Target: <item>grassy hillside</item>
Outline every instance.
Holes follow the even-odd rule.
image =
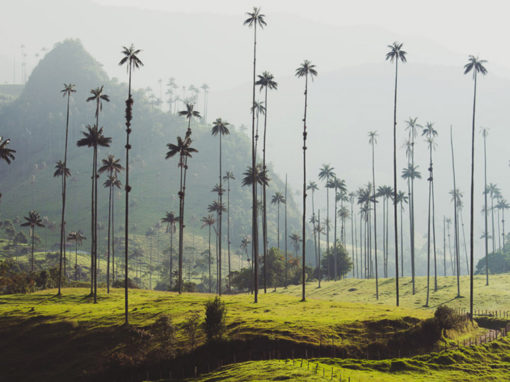
[[[510,379],[510,339],[507,337],[488,344],[420,356],[379,361],[371,361],[351,359],[326,359],[254,361],[226,366],[215,372],[196,378],[188,379],[187,382],[228,381],[279,381],[283,380],[306,381],[321,381],[340,378],[354,382],[382,381],[393,382],[418,381],[502,381]]]
[[[347,279],[336,281],[322,281],[321,288],[317,288],[317,282],[307,283],[307,296],[331,301],[346,302],[363,302],[375,304],[395,305],[395,278],[379,279],[379,300],[377,301],[375,295],[375,280]],[[510,311],[510,295],[507,290],[510,283],[510,274],[490,275],[489,287],[485,285],[485,276],[479,275],[474,277],[474,284],[475,292],[474,303],[475,309],[484,310],[501,310]],[[469,308],[469,276],[460,276],[460,282],[461,298],[457,298],[457,282],[454,276],[438,277],[438,290],[433,292],[433,278],[431,278],[431,286],[429,308],[433,309],[442,304],[457,308]],[[411,308],[424,308],[426,300],[426,277],[416,277],[416,294],[412,295],[412,285],[410,277],[400,278],[400,302],[402,307]],[[278,294],[289,294],[297,297],[301,295],[301,286],[289,286],[288,289],[280,288],[276,290]]]
[[[304,348],[311,354],[329,346],[328,354],[334,347],[336,354],[362,356],[369,347],[380,346],[381,354],[394,338],[403,338],[417,330],[423,320],[432,316],[432,312],[417,309],[397,308],[391,306],[334,302],[311,299],[305,303],[299,303],[295,297],[275,294],[261,295],[259,304],[253,305],[251,295],[223,296],[227,309],[227,343],[214,349],[204,344],[205,338],[203,330],[199,328],[198,347],[192,354],[184,325],[192,313],[198,313],[202,322],[204,315],[204,303],[213,296],[202,294],[184,294],[180,296],[175,293],[132,290],[130,294],[130,311],[131,329],[123,327],[123,290],[114,289],[109,296],[104,289],[100,290],[98,304],[91,303],[87,289],[64,289],[62,298],[55,298],[55,289],[28,295],[16,295],[0,296],[0,334],[5,341],[0,350],[0,358],[10,366],[2,370],[2,378],[10,380],[65,380],[71,378],[88,378],[96,372],[105,373],[112,366],[119,367],[154,368],[162,342],[153,332],[153,325],[160,316],[169,315],[176,329],[176,348],[179,362],[188,365],[199,364],[201,372],[205,371],[207,359],[214,357],[231,357],[234,351],[241,361],[254,351],[253,356],[278,348],[281,352],[304,354]],[[58,367],[49,367],[56,359],[60,360]],[[26,358],[30,360],[30,369],[25,368]],[[413,352],[410,344],[401,343]],[[149,333],[147,337],[139,337],[141,333]],[[117,357],[123,354],[122,363]],[[43,353],[35,349],[45,348]]]

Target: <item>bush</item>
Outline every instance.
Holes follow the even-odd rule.
[[[455,329],[460,328],[464,325],[466,318],[458,314],[451,308],[447,306],[443,305],[437,308],[434,314],[435,319],[441,329]]]
[[[125,283],[124,279],[117,279],[112,283],[112,287],[115,288],[123,288],[125,287]],[[128,278],[128,288],[131,289],[139,289],[139,287],[132,279]]]
[[[206,310],[205,315],[205,330],[208,341],[219,340],[221,339],[226,329],[226,310],[225,303],[221,301],[220,297],[215,297],[215,299],[210,301],[206,302],[205,306]]]

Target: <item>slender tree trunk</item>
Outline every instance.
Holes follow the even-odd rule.
[[[333,256],[333,278],[336,282],[337,280],[337,273],[338,275],[337,268],[337,212],[338,214],[337,205],[337,190],[338,189],[334,188],[334,219],[334,235]]]
[[[264,182],[262,186],[263,190],[263,219],[262,223],[263,235],[263,242],[264,264],[264,293],[267,293],[267,248],[268,244],[267,233],[267,214],[266,191],[266,185]],[[267,104],[267,96],[268,90],[266,85],[265,90],[265,105],[264,122],[263,145],[263,172],[266,173],[266,143],[267,121],[267,115],[268,111]]]
[[[254,261],[253,267],[254,269],[253,275],[254,289],[254,303],[258,303],[258,229],[257,208],[256,185],[256,159],[255,136],[255,93],[256,71],[256,35],[257,27],[255,22],[254,25],[254,45],[253,68],[252,95],[252,168],[253,172],[252,183],[252,246]]]
[[[35,227],[32,227],[31,230],[31,267],[31,272],[34,272],[34,261],[35,263],[34,256],[34,247],[35,231]]]
[[[126,163],[125,172],[126,176],[125,181],[125,237],[125,276],[124,282],[125,290],[125,325],[129,325],[128,314],[128,257],[129,235],[129,192],[131,191],[131,187],[129,183],[129,151],[131,147],[129,138],[130,138],[133,100],[131,96],[131,83],[132,65],[130,61],[129,66],[128,100],[127,98],[126,103],[126,146],[125,144],[126,152]]]
[[[354,279],[355,275],[355,234],[354,213],[353,202],[351,200],[351,247],[352,267],[352,276]]]
[[[58,296],[62,295],[61,294],[62,276],[62,257],[65,256],[65,218],[66,196],[67,161],[68,141],[69,115],[70,93],[68,93],[67,96],[66,128],[65,136],[64,169],[62,176],[62,212],[61,216],[60,245],[59,273],[58,284]],[[64,276],[65,274],[65,265],[64,267]]]
[[[79,280],[78,279],[78,266],[77,262],[78,254],[77,256],[78,245],[78,241],[76,241],[75,246],[75,281]]]
[[[115,257],[115,235],[114,214],[114,210],[115,190],[112,186],[113,190],[112,189],[111,205],[111,240],[112,262],[112,272],[111,270],[112,278],[113,283],[116,279]]]
[[[288,229],[287,220],[287,206],[288,202],[287,195],[287,175],[286,173],[285,182],[285,206],[284,210],[285,214],[285,223],[284,221],[285,227],[284,226],[285,236],[285,266],[285,288],[287,288],[288,278],[288,255],[287,250],[288,236],[288,232],[287,227]]]
[[[457,198],[457,193],[455,173],[454,155],[453,146],[453,137],[452,128],[450,128],[451,149],[452,153],[452,166],[453,174],[454,196],[454,218],[455,240],[455,246],[456,264],[457,286],[457,297],[460,297],[460,256],[459,252],[458,223]]]
[[[94,190],[94,154],[93,156],[92,166],[91,187],[91,236],[90,234],[91,240],[91,264],[90,268],[91,272],[91,287],[90,296],[94,296],[94,197],[95,199]]]
[[[494,213],[494,197],[491,191],[491,211],[492,229],[492,253],[495,253],[496,251],[495,239],[496,237],[495,232]]]
[[[280,203],[278,200],[277,207],[277,238],[278,248],[280,251]]]
[[[429,306],[430,284],[430,260],[431,238],[431,209],[432,205],[431,201],[432,195],[432,167],[430,163],[429,172],[429,176],[428,205],[427,229],[427,288],[426,301],[425,306],[427,307]],[[432,145],[430,142],[429,145],[429,152],[431,157]]]
[[[400,218],[401,222],[400,231],[401,251],[401,277],[404,277],[404,264],[403,237],[403,202],[405,201],[401,200],[400,203]]]
[[[396,306],[399,306],[399,288],[398,265],[398,233],[397,210],[397,195],[398,191],[397,186],[397,141],[396,137],[397,115],[397,109],[398,67],[398,57],[395,62],[395,77],[394,100],[394,112],[393,135],[393,147],[394,151],[393,160],[394,184],[394,196],[393,200],[394,212],[394,224],[395,246],[395,265],[396,273],[395,271],[396,293]]]
[[[321,229],[320,216],[320,210],[319,208],[318,215],[318,226],[317,230],[318,240],[318,288],[321,288],[321,266],[320,257],[321,253],[320,240]]]
[[[476,105],[476,90],[477,80],[476,69],[475,67],[474,78],[474,88],[473,107],[472,130],[471,164],[471,187],[470,210],[470,278],[470,317],[472,321],[473,319],[474,286],[473,284],[474,276],[474,171],[475,149],[475,127]]]
[[[208,242],[209,248],[208,252],[209,256],[208,256],[209,274],[209,293],[213,292],[212,291],[211,284],[212,277],[211,272],[211,225],[209,225],[209,235]]]
[[[444,276],[445,278],[447,273],[446,270],[446,221],[445,223],[446,217],[443,217],[443,259],[444,265],[443,263],[444,269]]]
[[[218,233],[218,293],[221,297],[222,291],[221,287],[222,279],[221,273],[222,269],[222,252],[221,254],[222,248],[222,207],[223,209],[222,198],[223,194],[222,187],[222,133],[220,132],[219,136],[220,146],[219,171],[220,169],[219,178],[219,186],[220,184],[219,198],[220,208],[218,212],[218,224],[219,228]]]
[[[97,164],[98,160],[97,145],[94,149],[94,192],[95,196],[94,203],[94,264],[94,270],[95,268],[94,276],[94,303],[97,303],[97,286],[98,264],[98,257],[97,250],[98,246],[97,244],[98,242],[97,237],[98,233],[97,224],[98,218],[97,220],[98,210],[98,181]]]
[[[306,263],[306,195],[306,150],[307,128],[306,124],[307,116],[307,103],[308,87],[307,89],[308,81],[308,73],[305,77],[305,102],[303,124],[303,205],[302,228],[302,291],[302,301],[306,300],[305,291],[306,271],[305,273]]]
[[[432,179],[431,183],[432,191],[432,232],[433,242],[434,264],[434,291],[438,291],[437,276],[438,273],[437,268],[437,260],[436,239],[435,217],[435,201],[434,186],[433,169],[431,172]]]
[[[372,179],[373,183],[372,184],[373,194],[374,222],[374,247],[375,269],[376,293],[376,300],[380,299],[379,298],[378,274],[378,267],[377,244],[377,230],[376,207],[376,196],[375,173],[375,143],[376,142],[372,141]],[[398,273],[398,267],[397,270]]]
[[[169,284],[170,290],[172,290],[173,266],[173,223],[171,223],[170,226],[170,245],[169,264],[169,272],[170,270],[169,277]],[[209,282],[210,284],[210,279]]]
[[[227,178],[227,235],[228,257],[228,290],[230,294],[231,292],[231,255],[230,248],[231,244],[230,239],[230,178]]]
[[[111,223],[112,207],[111,203],[112,199],[112,187],[110,184],[109,191],[109,201],[108,220],[108,224],[107,231],[108,235],[107,244],[107,270],[106,274],[107,278],[107,292],[109,295],[110,289],[110,254],[111,240],[110,242],[111,236]]]

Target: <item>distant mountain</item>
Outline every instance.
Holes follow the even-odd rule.
[[[69,182],[68,197],[67,230],[89,231],[90,182],[92,151],[86,148],[78,148],[76,144],[85,125],[94,122],[95,105],[86,102],[90,89],[103,85],[105,93],[110,96],[111,102],[104,102],[99,124],[105,128],[105,135],[113,138],[112,148],[99,150],[101,159],[111,152],[123,162],[125,137],[124,126],[124,103],[128,86],[109,79],[97,61],[86,52],[78,40],[67,40],[56,45],[35,68],[20,96],[14,101],[0,108],[0,135],[11,138],[11,147],[16,149],[16,159],[11,166],[0,164],[0,188],[3,195],[0,207],[1,218],[10,218],[26,214],[29,209],[35,209],[55,222],[60,212],[61,198],[59,191],[60,180],[53,177],[55,161],[63,158],[65,123],[65,101],[60,92],[64,83],[75,83],[77,92],[72,96],[68,168],[73,172]],[[130,173],[133,190],[131,196],[131,229],[133,234],[143,235],[149,227],[156,225],[168,210],[178,211],[178,174],[177,159],[165,160],[166,143],[175,142],[177,136],[184,134],[186,126],[183,118],[164,113],[152,107],[142,90],[134,93],[134,113]],[[187,244],[200,247],[201,242],[192,242],[192,237],[205,235],[205,230],[200,229],[200,218],[208,214],[207,207],[216,197],[211,191],[218,180],[218,138],[210,136],[210,125],[193,121],[193,146],[200,151],[189,160],[189,174],[186,199]],[[231,134],[223,139],[223,169],[233,171],[236,179],[231,186],[232,249],[237,249],[242,236],[251,233],[251,189],[241,187],[242,174],[250,161],[250,144],[246,135],[231,125]],[[289,232],[297,231],[298,219],[296,206],[289,193]],[[269,206],[269,241],[276,243],[276,209]],[[101,222],[105,225],[107,213],[107,192],[102,188],[99,197]],[[117,194],[116,214],[117,230],[121,228],[124,215],[120,190]],[[280,178],[271,173],[270,197],[275,191],[283,192],[284,186]],[[38,232],[42,235],[48,234],[48,230]],[[138,72],[134,72],[135,84]]]

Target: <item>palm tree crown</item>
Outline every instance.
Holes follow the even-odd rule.
[[[56,163],[55,167],[55,171],[53,175],[55,177],[63,176],[65,172],[65,175],[66,177],[70,177],[71,175],[69,168],[65,167],[64,162],[60,160]]]
[[[296,69],[295,76],[299,78],[302,77],[310,75],[312,79],[318,74],[314,64],[313,64],[308,60],[304,60],[304,62]]]
[[[24,227],[29,226],[32,228],[36,227],[34,226],[40,227],[44,227],[40,214],[36,211],[34,210],[30,210],[32,211],[29,211],[28,217],[24,217],[25,221],[25,222],[20,225]]]
[[[391,50],[386,54],[386,60],[390,60],[388,61],[392,62],[395,60],[399,60],[403,62],[407,62],[406,56],[407,52],[402,50],[403,43],[395,42],[387,47]]]
[[[142,51],[139,49],[135,49],[134,45],[132,44],[128,47],[123,46],[123,51],[120,53],[124,55],[119,63],[119,65],[123,65],[127,63],[128,65],[128,70],[130,65],[133,68],[138,68],[141,66],[143,66],[143,62],[136,56]]]
[[[98,129],[97,125],[92,125],[94,126],[86,125],[86,130],[81,133],[85,136],[77,141],[77,146],[80,147],[86,146],[89,147],[96,147],[100,146],[105,147],[109,147],[112,140],[112,137],[105,137],[103,133],[103,128]]]
[[[473,76],[474,76],[478,73],[480,73],[485,76],[488,72],[484,65],[484,64],[488,62],[486,60],[482,60],[477,57],[470,55],[468,59],[468,63],[464,65],[464,74],[468,74],[469,72],[473,71]]]
[[[16,151],[7,147],[9,145],[10,141],[8,138],[4,139],[0,135],[0,159],[6,161],[9,165],[15,158],[14,154]]]
[[[98,170],[99,174],[107,171],[111,174],[117,174],[124,169],[122,165],[120,163],[120,159],[115,158],[115,156],[110,154],[107,158],[102,159],[102,165]]]
[[[266,184],[267,185],[269,183],[269,179],[267,174],[267,170],[263,170],[261,164],[257,164],[255,171],[255,175],[253,172],[253,168],[251,166],[247,168],[247,170],[243,173],[242,186],[252,185],[254,176],[256,178],[256,182],[260,185]]]
[[[248,12],[245,14],[249,17],[244,21],[243,25],[247,25],[250,27],[255,26],[256,28],[257,24],[260,28],[262,28],[268,24],[265,21],[265,15],[261,13],[260,12],[260,8],[254,7],[252,12]]]
[[[73,84],[68,84],[64,83],[64,89],[61,90],[63,97],[68,96],[75,92],[76,92],[75,87],[77,85]]]
[[[259,87],[261,92],[264,88],[267,88],[271,90],[276,90],[278,86],[277,82],[275,80],[274,82],[274,77],[270,72],[266,71],[265,71],[261,74],[263,75],[258,75],[258,79],[255,84],[260,86]]]
[[[92,95],[86,99],[87,102],[92,101],[96,101],[97,105],[96,110],[96,117],[97,119],[99,113],[102,109],[102,102],[103,100],[107,102],[111,101],[110,100],[108,95],[104,94],[103,93],[104,84],[100,87],[95,89],[91,89],[90,92]]]
[[[212,135],[216,136],[216,135],[220,134],[221,135],[229,135],[230,133],[229,128],[228,130],[229,123],[225,121],[224,122],[221,118],[218,118],[213,122],[213,126],[211,131]]]

